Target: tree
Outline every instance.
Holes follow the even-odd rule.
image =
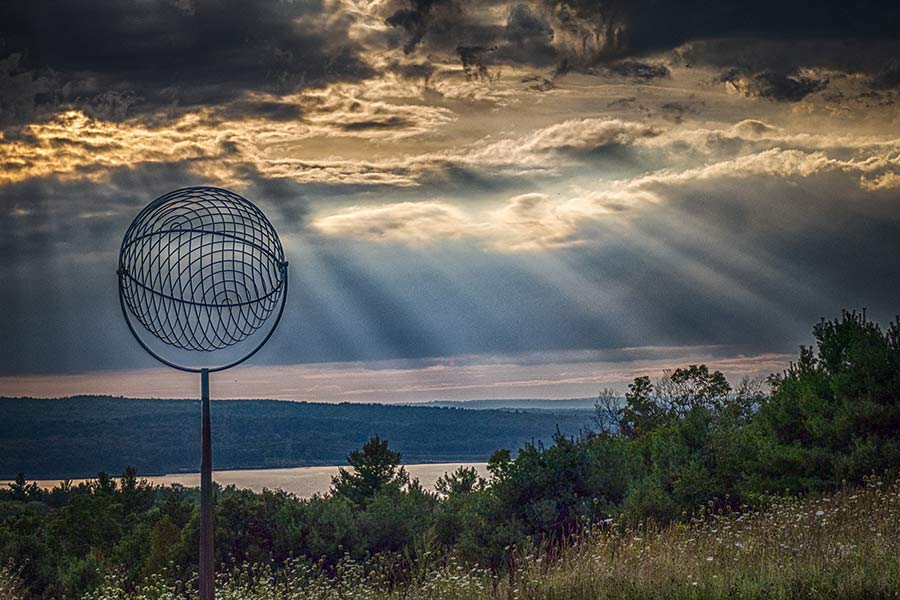
[[[478,471],[473,467],[465,467],[461,466],[451,473],[446,473],[437,480],[435,484],[435,488],[438,493],[444,497],[459,495],[464,495],[484,489],[486,482],[483,478],[479,476]]]
[[[31,500],[40,500],[43,494],[43,492],[36,482],[28,484],[24,474],[20,472],[16,477],[13,483],[9,484],[12,499],[23,502]]]
[[[611,388],[604,388],[599,393],[597,399],[594,404],[594,414],[592,419],[597,430],[602,434],[616,434],[620,431],[623,414],[623,406],[621,397],[617,391]]]
[[[136,468],[132,466],[128,466],[123,473],[120,484],[120,494],[122,499],[122,503],[126,513],[132,513],[147,510],[153,505],[155,492],[154,488],[146,478],[138,478]]]
[[[95,494],[101,494],[109,496],[116,492],[117,484],[115,480],[105,471],[99,472],[96,480],[93,484],[93,489]]]
[[[348,498],[359,506],[363,505],[384,487],[393,485],[400,488],[409,483],[409,478],[404,468],[399,466],[401,454],[390,449],[388,442],[375,435],[361,449],[350,452],[346,458],[352,470],[340,468],[338,475],[332,478],[333,494]]]
[[[795,491],[817,490],[835,486],[842,480],[858,481],[871,472],[897,471],[900,462],[900,320],[892,322],[885,332],[862,312],[844,311],[839,319],[820,321],[813,329],[816,347],[801,347],[799,360],[782,373],[770,377],[772,396],[761,404],[752,424],[759,434],[762,452],[756,485],[761,490],[777,489]]]
[[[162,573],[174,557],[173,548],[180,542],[181,531],[172,521],[169,515],[164,514],[151,529],[149,536],[149,550],[142,566],[144,575],[148,577],[154,574]]]
[[[706,364],[701,365],[691,365],[686,368],[679,368],[672,371],[664,371],[664,376],[657,381],[657,395],[666,406],[669,412],[681,416],[698,407],[709,409],[712,413],[720,413],[726,404],[731,388],[724,375],[719,371],[710,372]]]
[[[655,397],[654,387],[649,377],[643,376],[634,379],[629,386],[629,390],[625,396],[625,405],[623,409],[619,425],[619,430],[625,437],[634,438],[657,428],[666,419],[666,412]]]
[[[625,405],[621,412],[619,427],[623,435],[630,438],[638,437],[654,430],[673,419],[682,418],[695,409],[704,409],[714,416],[720,416],[732,400],[730,396],[732,388],[723,374],[719,371],[710,372],[706,365],[691,365],[685,368],[664,371],[664,375],[653,383],[647,376],[635,378],[625,397]]]

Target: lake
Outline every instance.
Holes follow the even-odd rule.
[[[222,486],[234,484],[239,488],[248,488],[260,492],[263,488],[281,489],[301,497],[309,497],[317,493],[324,493],[330,488],[332,476],[338,473],[338,466],[317,466],[311,467],[214,471],[214,480]],[[432,489],[437,479],[446,473],[456,470],[460,466],[475,467],[482,476],[487,476],[486,463],[436,463],[404,465],[411,477],[417,478],[426,489]],[[199,472],[146,477],[151,483],[166,485],[177,483],[187,486],[199,486]],[[41,487],[52,488],[63,480],[36,480]],[[87,480],[83,479],[73,479],[71,483],[76,484]]]

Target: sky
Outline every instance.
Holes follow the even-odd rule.
[[[195,397],[197,379],[162,367],[142,351],[127,330],[117,300],[116,263],[123,232],[142,206],[170,190],[193,185],[221,186],[242,194],[264,209],[281,236],[290,265],[290,290],[284,319],[270,342],[249,364],[215,376],[213,396],[331,401],[398,401],[586,397],[608,386],[623,392],[633,377],[702,361],[736,379],[780,371],[810,339],[813,323],[857,307],[884,324],[900,312],[900,7],[896,2],[539,0],[520,2],[469,0],[13,0],[0,10],[0,395],[56,396],[85,393],[169,397]]]

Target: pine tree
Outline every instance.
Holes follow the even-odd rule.
[[[409,482],[409,478],[404,468],[399,466],[401,454],[390,449],[388,442],[375,435],[361,449],[350,452],[346,458],[352,470],[340,468],[338,476],[332,477],[333,493],[347,498],[359,505],[363,505],[384,487],[391,485],[401,487]]]

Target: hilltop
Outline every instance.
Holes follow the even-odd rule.
[[[583,398],[563,399],[556,400],[548,399],[487,399],[456,401],[432,401],[409,404],[413,406],[455,408],[475,410],[511,410],[534,411],[550,411],[554,412],[578,410],[583,411],[593,411],[596,397]]]

